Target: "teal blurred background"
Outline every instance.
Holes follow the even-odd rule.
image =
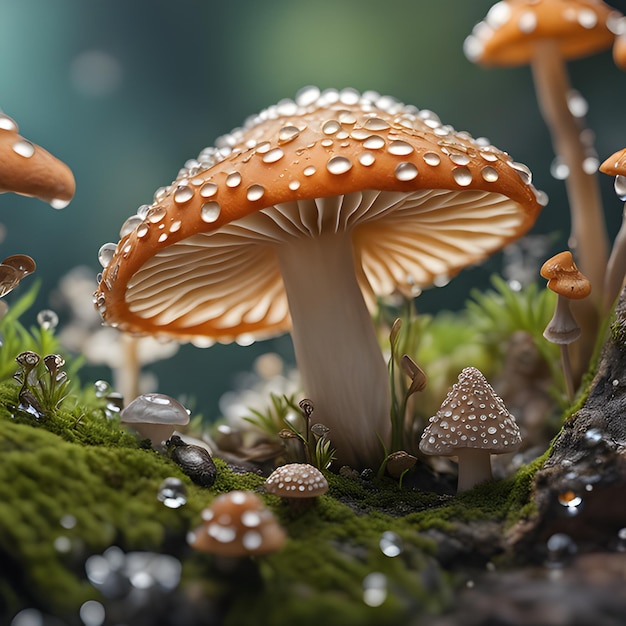
[[[77,266],[90,267],[95,281],[98,249],[104,242],[118,240],[119,226],[141,204],[151,202],[153,191],[171,181],[185,161],[254,113],[309,84],[325,87],[372,89],[437,113],[445,123],[490,140],[532,169],[536,186],[549,194],[551,200],[533,232],[555,234],[554,252],[566,245],[569,223],[563,183],[549,175],[553,154],[548,135],[538,111],[528,68],[486,70],[471,64],[462,53],[463,40],[492,4],[486,0],[315,0],[234,0],[230,2],[183,0],[0,0],[0,108],[18,122],[22,134],[71,165],[77,181],[77,196],[67,208],[59,212],[35,200],[6,194],[0,196],[0,221],[6,230],[1,255],[24,253],[36,258],[42,288],[30,324],[38,309],[53,306],[66,315],[53,295],[62,276]],[[274,349],[292,358],[289,338],[280,338],[249,347],[217,346],[204,350],[185,345],[176,356],[154,366],[161,392],[195,399],[195,409],[211,419],[217,415],[217,398],[232,386],[235,372],[248,369],[257,354]],[[600,161],[626,145],[626,74],[615,68],[609,52],[569,64],[571,83],[589,101],[588,125],[595,130]],[[417,302],[423,311],[461,307],[473,285],[487,285],[489,274],[501,268],[498,256],[480,268],[463,273],[445,288],[427,291]],[[608,177],[600,175],[609,231],[614,235],[621,220],[621,208]],[[23,285],[6,299],[8,303],[27,288]],[[108,376],[96,368],[83,376]]]

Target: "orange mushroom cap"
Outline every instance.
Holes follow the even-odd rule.
[[[55,208],[64,208],[73,197],[75,190],[75,181],[70,168],[44,149],[23,138],[19,133],[18,126],[12,118],[0,112],[0,193],[9,192],[36,197],[51,204]]]
[[[606,159],[599,167],[600,171],[608,175],[617,176],[626,176],[626,148],[617,151]]]
[[[106,323],[127,331],[167,336],[202,343],[206,337],[228,342],[243,335],[266,336],[290,329],[291,322],[276,252],[277,248],[326,233],[350,233],[359,284],[366,296],[389,294],[397,289],[409,295],[441,276],[450,277],[523,235],[533,224],[547,199],[531,185],[529,170],[492,145],[441,123],[435,114],[376,94],[306,88],[293,100],[285,100],[253,117],[188,163],[170,185],[158,190],[151,205],[144,205],[122,227],[119,244],[105,244],[99,253],[104,269],[94,300]]]
[[[504,0],[492,6],[485,19],[475,26],[471,35],[466,38],[464,45],[465,54],[471,61],[488,66],[512,66],[528,64],[532,59],[534,42],[541,39],[557,40],[562,58],[574,59],[597,53],[611,46],[615,36],[611,26],[622,14],[598,0]]]
[[[554,256],[544,263],[540,271],[542,277],[548,279],[547,287],[556,293],[569,299],[582,299],[588,296],[591,292],[591,283],[579,270],[575,264],[572,255],[570,251],[564,251]]]

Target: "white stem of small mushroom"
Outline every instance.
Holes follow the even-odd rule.
[[[604,287],[604,312],[608,313],[614,305],[616,299],[621,292],[626,274],[626,205],[624,205],[622,224],[615,238],[607,266]]]
[[[570,207],[572,227],[572,237],[570,245],[576,252],[578,266],[589,279],[594,287],[591,298],[598,308],[602,306],[602,289],[608,256],[608,239],[605,226],[600,192],[596,173],[591,174],[584,172],[585,147],[581,139],[581,127],[578,119],[573,116],[568,106],[567,95],[570,89],[566,67],[555,41],[545,39],[536,41],[532,66],[535,88],[540,110],[550,131],[555,152],[568,168],[569,174],[566,180],[566,186]]]
[[[489,451],[485,450],[470,448],[462,448],[455,451],[458,459],[458,476],[457,491],[460,492],[466,491],[481,483],[493,480],[490,456]]]
[[[292,335],[296,357],[306,396],[314,403],[313,421],[324,424],[330,429],[329,438],[336,450],[338,463],[360,468],[369,467],[375,469],[385,456],[380,439],[388,446],[390,427],[390,394],[387,368],[378,343],[371,317],[357,281],[350,233],[333,233],[282,244],[277,250],[292,319]]]
[[[113,374],[114,379],[113,384],[115,390],[123,396],[125,406],[138,396],[140,392],[139,383],[141,368],[138,353],[138,338],[125,333],[120,333],[120,340],[122,356],[120,365],[114,369]]]

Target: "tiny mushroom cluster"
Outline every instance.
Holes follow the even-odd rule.
[[[215,498],[209,507],[202,511],[202,525],[188,534],[187,541],[194,549],[210,553],[218,556],[236,558],[265,554],[280,550],[286,541],[286,534],[269,509],[265,507],[257,495],[248,491],[232,491]]]
[[[307,87],[292,100],[284,100],[253,117],[188,162],[171,184],[158,190],[151,204],[143,206],[123,224],[118,244],[104,244],[99,256],[104,268],[93,300],[105,323],[125,331],[209,345],[214,341],[242,343],[290,330],[305,393],[314,401],[319,421],[329,427],[339,463],[359,468],[379,466],[390,434],[390,397],[386,366],[369,312],[377,296],[400,291],[411,298],[424,286],[451,277],[528,232],[548,199],[533,187],[529,169],[489,143],[442,123],[433,111],[421,110],[377,93]]]
[[[478,484],[492,479],[490,454],[499,454],[515,452],[521,443],[521,433],[514,418],[480,371],[474,367],[466,367],[460,374],[457,381],[451,388],[438,411],[430,420],[422,435],[419,446],[421,452],[428,455],[456,456],[458,460],[458,491],[466,491]]]

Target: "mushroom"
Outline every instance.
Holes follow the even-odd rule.
[[[313,503],[314,499],[327,492],[329,486],[326,479],[320,470],[310,464],[302,463],[292,463],[283,465],[274,470],[266,480],[264,485],[266,492],[280,497],[288,503],[293,504],[308,504]]]
[[[188,535],[187,541],[194,549],[225,557],[239,557],[252,556],[270,553],[278,550],[284,545],[286,538],[283,528],[279,525],[271,511],[267,509],[256,494],[246,491],[232,491],[216,497],[210,505],[201,512],[203,523]]]
[[[120,413],[121,422],[128,425],[142,437],[150,439],[153,445],[162,446],[172,435],[177,428],[188,424],[190,420],[188,412],[182,404],[167,395],[158,393],[147,393],[139,396],[129,403]]]
[[[623,210],[621,226],[615,238],[608,262],[604,284],[603,302],[605,314],[613,307],[616,299],[621,291],[626,273],[626,203]],[[618,151],[606,159],[600,166],[600,171],[604,173],[615,177],[614,188],[617,195],[621,200],[626,202],[626,148]],[[626,55],[626,41],[625,43],[625,57]]]
[[[568,398],[571,402],[574,397],[574,385],[572,369],[569,356],[568,345],[580,338],[582,332],[570,309],[570,301],[586,298],[591,293],[591,283],[578,269],[573,260],[571,252],[565,251],[554,256],[543,264],[540,271],[541,276],[548,279],[547,287],[557,294],[557,302],[554,315],[543,334],[548,341],[560,345],[562,367],[564,375]]]
[[[319,421],[329,427],[339,464],[373,468],[381,462],[390,430],[390,395],[386,366],[367,305],[373,305],[375,297],[399,290],[411,298],[417,289],[478,262],[525,233],[532,226],[547,198],[532,186],[528,169],[485,141],[442,124],[435,114],[371,92],[360,94],[352,89],[320,91],[312,86],[253,117],[186,164],[172,184],[157,191],[152,205],[143,207],[124,224],[120,243],[103,245],[100,256],[104,269],[94,300],[106,323],[130,332],[168,336],[205,345],[213,341],[245,343],[291,329],[295,352],[306,396],[314,400]]]
[[[475,366],[462,369],[457,381],[451,388],[436,415],[431,418],[421,437],[419,448],[422,453],[429,455],[456,456],[458,460],[458,492],[465,491],[480,483],[492,480],[492,475],[490,455],[513,452],[521,445],[521,435],[515,419],[480,371]]]
[[[585,142],[579,118],[572,113],[570,97],[571,92],[565,61],[597,53],[611,46],[615,37],[611,27],[622,15],[600,0],[505,0],[494,5],[465,41],[464,50],[470,60],[486,66],[504,66],[531,65],[539,107],[551,133],[555,152],[567,167],[568,175],[566,182],[572,221],[572,234],[570,246],[575,249],[580,266],[594,284],[602,285],[608,256],[608,241],[596,173],[597,165],[595,158],[587,161],[588,146]],[[601,307],[601,294],[598,288],[596,306]],[[596,324],[589,312],[590,324]]]
[[[55,208],[60,209],[65,207],[74,195],[75,187],[74,177],[69,167],[57,159],[44,149],[23,138],[19,133],[18,127],[14,120],[0,111],[0,193],[9,192],[36,197],[49,203]]]

